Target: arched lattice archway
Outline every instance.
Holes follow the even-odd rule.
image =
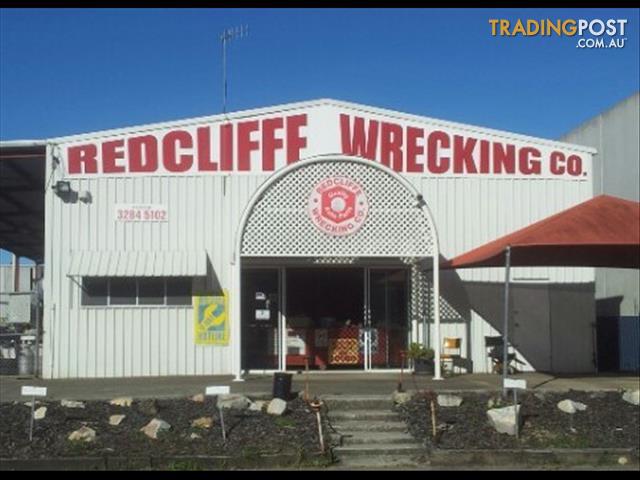
[[[428,258],[434,259],[434,311],[437,338],[439,320],[438,297],[438,238],[433,218],[423,198],[408,181],[386,166],[368,160],[338,155],[325,155],[298,162],[275,173],[256,191],[246,208],[237,229],[233,266],[233,299],[240,297],[240,270],[243,259],[266,257],[325,259],[366,258],[397,258],[408,262]],[[335,184],[355,212],[352,221],[340,220],[334,223],[318,216],[313,202],[322,210],[324,199],[318,192],[327,190],[324,186]],[[240,309],[236,302],[231,301],[231,314],[234,342],[234,374],[240,379]],[[438,358],[436,360],[436,378],[440,375]],[[349,184],[341,191],[341,182]]]

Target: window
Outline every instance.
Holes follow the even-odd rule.
[[[191,290],[191,278],[186,277],[167,278],[167,305],[192,305]]]
[[[82,293],[82,305],[92,306],[97,305],[108,305],[108,280],[104,278],[88,277],[83,278]]]
[[[165,293],[165,282],[163,278],[146,278],[138,280],[138,305],[164,305]]]
[[[100,277],[83,277],[81,302],[81,306],[188,306],[192,305],[192,277],[145,277],[141,278],[123,277],[104,278]]]
[[[136,298],[137,294],[136,289],[136,279],[132,278],[112,278],[109,280],[110,286],[110,305],[136,305]]]

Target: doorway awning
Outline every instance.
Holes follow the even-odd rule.
[[[510,247],[510,266],[573,266],[627,268],[640,268],[640,203],[606,195],[601,195],[483,245],[445,262],[441,265],[443,269],[482,267],[505,267],[505,250]]]

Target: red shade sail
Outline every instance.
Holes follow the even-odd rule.
[[[441,268],[500,267],[505,266],[505,248],[511,246],[511,257],[510,262],[512,266],[579,266],[633,268],[640,268],[640,203],[605,195],[601,195],[556,214],[481,246],[443,263]]]

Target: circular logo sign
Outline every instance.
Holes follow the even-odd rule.
[[[341,236],[352,234],[362,226],[367,216],[369,207],[367,198],[361,186],[349,177],[341,176],[333,176],[321,180],[313,189],[309,197],[308,206],[308,213],[314,225],[322,231],[330,235]]]

